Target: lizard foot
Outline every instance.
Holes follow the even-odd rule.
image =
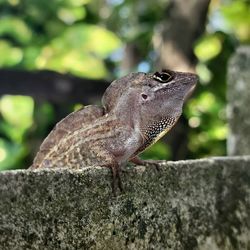
[[[137,157],[135,157],[131,159],[130,158],[130,162],[131,162],[137,165],[140,165],[148,167],[155,167],[157,171],[160,171],[160,165],[162,164],[162,160],[143,160],[136,156]]]

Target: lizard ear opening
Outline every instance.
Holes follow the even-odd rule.
[[[144,94],[141,94],[142,99],[145,100],[148,98],[148,95],[143,93]]]

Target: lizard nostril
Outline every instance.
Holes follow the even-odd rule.
[[[144,100],[146,100],[148,96],[145,94],[143,94],[141,95]]]

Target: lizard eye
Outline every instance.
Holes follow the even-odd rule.
[[[169,82],[172,78],[172,75],[166,71],[161,72],[163,73],[156,72],[153,76],[154,79],[160,82],[165,83]]]

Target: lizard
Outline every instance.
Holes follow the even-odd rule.
[[[88,166],[98,166],[111,168],[113,179],[112,186],[114,193],[118,186],[122,190],[120,174],[123,165],[130,161],[136,163],[146,164],[148,162],[140,160],[138,155],[157,141],[169,131],[175,124],[182,113],[183,105],[185,101],[192,92],[197,82],[198,78],[196,74],[180,72],[168,70],[162,70],[161,72],[149,73],[145,73],[139,72],[130,74],[114,81],[110,85],[106,90],[102,98],[102,106],[90,105],[72,113],[59,122],[44,140],[32,164],[31,169],[44,168],[65,167],[74,169],[78,169]]]

